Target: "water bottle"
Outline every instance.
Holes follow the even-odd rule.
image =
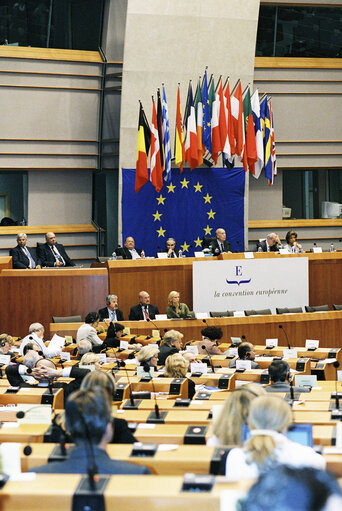
[[[26,226],[26,220],[24,217],[20,223],[21,226]]]
[[[116,260],[117,258],[117,256],[115,250],[112,254],[112,260]]]
[[[181,258],[183,257],[183,253],[181,249],[178,251],[178,257]]]
[[[262,248],[260,245],[258,248],[258,252],[262,252]]]
[[[335,244],[331,243],[330,248],[330,252],[334,252],[335,250],[334,245]]]
[[[145,253],[143,249],[141,252],[141,258],[145,258]]]

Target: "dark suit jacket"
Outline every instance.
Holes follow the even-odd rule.
[[[89,371],[88,369],[84,369],[73,366],[70,373],[70,377],[75,379],[69,383],[64,383],[56,382],[51,386],[54,388],[64,388],[64,400],[73,392],[79,389],[83,379]],[[32,385],[26,382],[19,373],[19,364],[13,365],[8,365],[5,370],[7,378],[11,386],[28,387],[32,387]]]
[[[262,240],[264,241],[258,242],[257,247],[257,251],[260,246],[263,252],[267,252],[267,247],[266,240]],[[279,250],[279,248],[277,244],[274,245],[270,247],[270,251],[274,251],[275,252]]]
[[[130,309],[129,318],[129,320],[136,321],[145,319],[143,315],[141,304],[138,304]],[[149,304],[147,305],[148,309],[149,316],[152,320],[155,319],[155,314],[159,314],[159,311],[157,307],[153,305]]]
[[[39,244],[37,248],[37,252],[38,256],[41,260],[43,266],[50,267],[54,267],[56,260],[53,254],[49,245],[47,243],[43,244]],[[65,266],[75,266],[75,263],[70,259],[65,250],[62,244],[57,243],[55,246],[60,254],[63,258],[65,262]]]
[[[120,256],[124,258],[122,259],[132,259],[132,256],[128,248],[124,247],[120,247],[114,250],[117,256]],[[135,249],[140,256],[142,251],[142,250],[135,248]]]
[[[13,267],[15,269],[24,269],[29,268],[29,260],[19,245],[17,245],[17,246],[11,249],[9,253],[12,257]],[[38,258],[36,253],[34,249],[27,247],[26,247],[31,255],[36,265],[41,265],[41,262],[40,258]]]
[[[217,239],[215,239],[215,240],[211,242],[210,246],[213,254],[217,253],[221,253]],[[223,252],[226,252],[231,251],[231,247],[229,242],[228,241],[224,241],[223,244],[224,248]]]
[[[273,383],[269,386],[264,387],[267,392],[290,392],[290,384],[286,382],[279,382],[281,381]],[[293,391],[298,393],[305,392],[310,392],[310,389],[305,387],[297,387],[293,386]]]
[[[69,456],[65,461],[59,462],[51,462],[36,468],[30,469],[31,472],[44,473],[87,474],[88,459],[87,457],[85,448],[76,446],[71,452]],[[145,466],[111,459],[105,451],[95,446],[93,448],[95,460],[99,474],[132,474],[139,475],[152,473]]]
[[[168,346],[164,344],[160,347],[160,349],[158,359],[158,365],[165,365],[166,358],[170,355],[171,355],[178,352],[177,348],[173,346]]]
[[[104,308],[99,310],[98,312],[100,316],[100,320],[103,321],[103,319],[109,318],[108,308],[106,307]],[[116,310],[117,321],[124,321],[124,318],[123,313],[121,310],[117,309]]]

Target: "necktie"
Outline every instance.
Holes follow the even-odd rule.
[[[144,311],[145,319],[149,319],[149,317],[148,306],[145,306]]]
[[[57,262],[60,262],[64,264],[64,260],[63,259],[57,251],[54,245],[50,247],[52,248],[51,249],[55,258]]]
[[[110,315],[111,317],[110,316],[111,321],[117,321],[116,312],[115,310],[111,311],[110,310]]]
[[[28,247],[23,247],[24,252],[27,257],[28,257],[29,261],[29,267],[33,269],[37,266],[36,265],[28,249],[26,248]]]

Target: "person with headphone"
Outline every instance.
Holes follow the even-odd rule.
[[[261,367],[259,364],[254,361],[256,355],[255,350],[253,344],[252,344],[248,342],[242,342],[238,347],[238,359],[241,360],[247,360],[251,361],[251,369],[260,369]],[[236,368],[236,359],[232,359],[229,364],[229,368]]]
[[[273,360],[268,369],[269,374],[271,382],[271,385],[265,387],[267,392],[289,392],[290,390],[292,377],[290,367],[286,361],[282,360]],[[311,389],[307,387],[293,387],[293,392],[310,392]]]

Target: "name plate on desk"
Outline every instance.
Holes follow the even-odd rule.
[[[190,364],[190,369],[192,374],[197,373],[203,374],[207,374],[207,371],[208,367],[206,363],[198,363],[194,362]]]
[[[121,349],[125,350],[129,348],[129,344],[128,341],[126,341],[120,340],[120,349]]]
[[[233,347],[229,348],[228,349],[226,353],[227,356],[232,357],[237,357],[238,355],[238,349],[236,348],[231,348]]]
[[[304,386],[316,387],[317,385],[317,376],[315,375],[295,375],[295,386],[303,387]]]
[[[161,320],[159,321],[166,320],[168,319],[166,314],[156,314],[155,320]]]
[[[236,369],[239,370],[251,370],[251,361],[249,360],[241,360],[237,359],[236,362]]]
[[[307,339],[305,345],[305,347],[307,350],[312,349],[317,349],[319,346],[319,340],[315,340]]]
[[[197,355],[199,354],[198,349],[199,348],[195,345],[191,346],[192,345],[187,345],[186,347],[186,351],[195,354],[193,355]]]
[[[60,356],[60,360],[63,361],[70,361],[70,352],[61,352]]]
[[[0,355],[0,365],[4,365],[7,366],[10,362],[10,357],[11,359],[10,355]]]
[[[150,367],[148,371],[146,371],[144,370],[144,366],[137,366],[137,377],[141,379],[142,378],[152,378],[154,375],[154,367]]]
[[[270,339],[266,339],[266,348],[273,348],[278,346],[278,338],[268,338]]]
[[[283,359],[296,358],[298,358],[297,351],[296,349],[284,349],[283,352]]]
[[[196,319],[207,319],[209,316],[207,312],[199,312],[197,313],[196,311],[195,315]]]
[[[17,407],[18,412],[20,411],[24,412],[25,416],[20,419],[18,417],[18,424],[51,424],[51,417],[52,409],[50,404],[30,405],[32,404],[18,404]]]
[[[322,253],[322,247],[313,247],[313,253]]]
[[[245,259],[254,259],[254,253],[252,252],[245,252],[244,255]]]
[[[106,363],[107,360],[106,353],[99,353],[100,361],[100,363],[104,363],[102,364]]]

